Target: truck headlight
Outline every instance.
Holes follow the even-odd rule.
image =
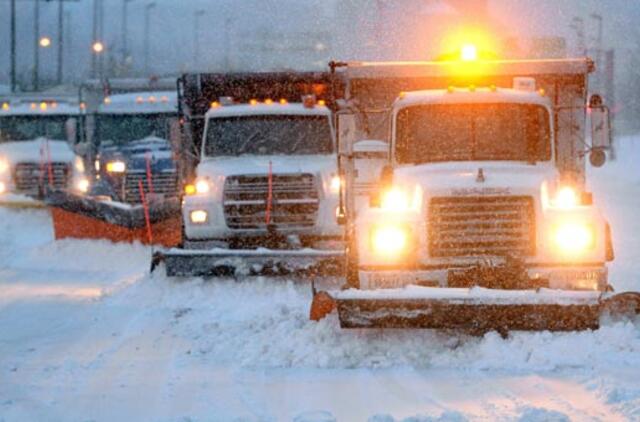
[[[401,187],[393,187],[382,193],[381,200],[381,208],[391,211],[398,211],[419,210],[422,203],[422,189],[418,184],[412,189]]]
[[[208,220],[208,215],[207,211],[203,210],[195,210],[190,212],[189,217],[190,215],[190,221],[195,224],[203,224],[207,222]]]
[[[553,230],[552,238],[555,245],[559,252],[564,254],[573,255],[583,253],[591,249],[595,246],[595,231],[592,224],[581,222],[565,222],[557,225]]]
[[[76,185],[76,190],[82,193],[87,193],[89,189],[90,184],[88,179],[86,177],[82,177],[77,180]]]
[[[413,237],[409,225],[393,224],[381,224],[372,227],[370,233],[371,248],[374,253],[382,257],[389,258],[401,257],[407,255],[412,249]]]
[[[126,169],[126,165],[125,162],[117,160],[118,161],[113,161],[107,162],[106,167],[107,172],[112,173],[124,173]]]
[[[184,190],[186,195],[190,196],[198,194],[200,195],[204,194],[208,194],[211,190],[211,184],[209,180],[205,179],[197,179],[194,184],[186,184]]]

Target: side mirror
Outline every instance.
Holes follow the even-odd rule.
[[[600,149],[601,150],[610,148],[612,143],[609,110],[603,103],[602,99],[599,95],[595,94],[591,96],[589,103],[589,112],[591,124],[591,129],[592,149],[596,150]]]

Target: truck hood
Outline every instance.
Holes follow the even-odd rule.
[[[221,176],[228,176],[248,174],[268,174],[270,162],[273,174],[292,173],[303,173],[322,174],[328,177],[336,173],[337,162],[335,156],[331,155],[308,155],[286,156],[281,155],[265,156],[246,155],[237,157],[224,157],[208,158],[202,161],[198,167],[197,175],[201,177],[206,176],[213,178]]]
[[[4,158],[12,165],[23,162],[39,163],[48,159],[54,162],[72,162],[76,156],[66,141],[54,140],[48,140],[45,138],[38,138],[34,140],[0,143],[0,158]],[[47,150],[47,143],[48,145],[48,153]]]
[[[128,170],[146,170],[147,162],[147,156],[150,160],[152,171],[164,171],[176,169],[170,145],[168,141],[164,139],[155,137],[149,137],[134,141],[122,146],[111,146],[104,148],[100,151],[100,160],[104,163],[114,160],[121,160],[125,162]]]
[[[543,182],[556,180],[558,175],[557,171],[551,163],[540,163],[533,165],[517,162],[461,162],[459,163],[441,163],[399,168],[394,172],[394,184],[420,184],[426,195],[432,196],[437,195],[497,195],[520,194],[532,194],[539,191]]]

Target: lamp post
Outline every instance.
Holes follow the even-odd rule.
[[[149,29],[150,13],[153,8],[155,8],[156,4],[155,2],[151,2],[145,5],[145,10],[144,33],[144,71],[145,75],[149,75],[149,48],[150,50]]]
[[[127,59],[128,55],[128,12],[127,14],[128,5],[132,0],[123,0],[122,5],[122,35],[121,33],[122,41],[121,39],[122,47],[122,62],[125,63]]]
[[[200,56],[199,47],[199,35],[200,37],[199,23],[200,17],[204,16],[206,10],[201,9],[194,11],[194,64],[195,70],[198,70],[200,65],[199,60]]]

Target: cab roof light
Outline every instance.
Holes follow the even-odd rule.
[[[151,103],[155,103],[156,101],[156,97],[152,95],[150,97],[149,95],[148,101]]]
[[[288,102],[285,98],[281,98],[279,101],[280,104],[282,105],[286,105]]]
[[[165,96],[161,96],[161,102],[166,103],[168,102],[168,96],[164,95]]]
[[[220,102],[216,101],[213,101],[212,103],[211,101],[210,108],[217,108],[221,106]]]
[[[313,95],[306,95],[302,97],[303,106],[306,108],[312,108],[315,106],[316,102],[315,96]]]
[[[51,103],[51,107],[55,109],[56,107],[57,109],[58,103],[54,101]]]
[[[111,104],[112,101],[110,97],[108,97],[108,96],[104,98],[104,104]]]
[[[34,102],[33,101],[30,105],[31,110],[32,109],[36,109],[37,108],[37,104]]]
[[[273,104],[273,100],[269,98],[268,98],[264,100],[264,104],[267,105],[271,105]]]
[[[45,109],[46,111],[48,106],[46,102],[41,102],[40,105],[40,109],[44,111]]]
[[[322,100],[318,100],[317,105],[320,106],[326,106],[326,101],[321,99]]]
[[[136,103],[140,104],[144,102],[144,100],[142,96],[138,96],[136,99]]]
[[[81,110],[85,110],[86,108],[86,104],[85,102],[81,102],[80,104],[80,108]]]
[[[9,110],[10,107],[8,102],[3,102],[2,105],[2,110]]]
[[[448,94],[449,93],[453,93],[455,90],[454,86],[450,85],[449,85],[447,89]]]
[[[399,98],[402,99],[404,99],[406,97],[406,93],[405,91],[401,91],[399,94]]]
[[[249,100],[249,105],[254,106],[258,104],[258,100],[254,98],[253,98]]]
[[[543,97],[546,95],[546,92],[544,88],[540,88],[538,91],[539,95]]]

